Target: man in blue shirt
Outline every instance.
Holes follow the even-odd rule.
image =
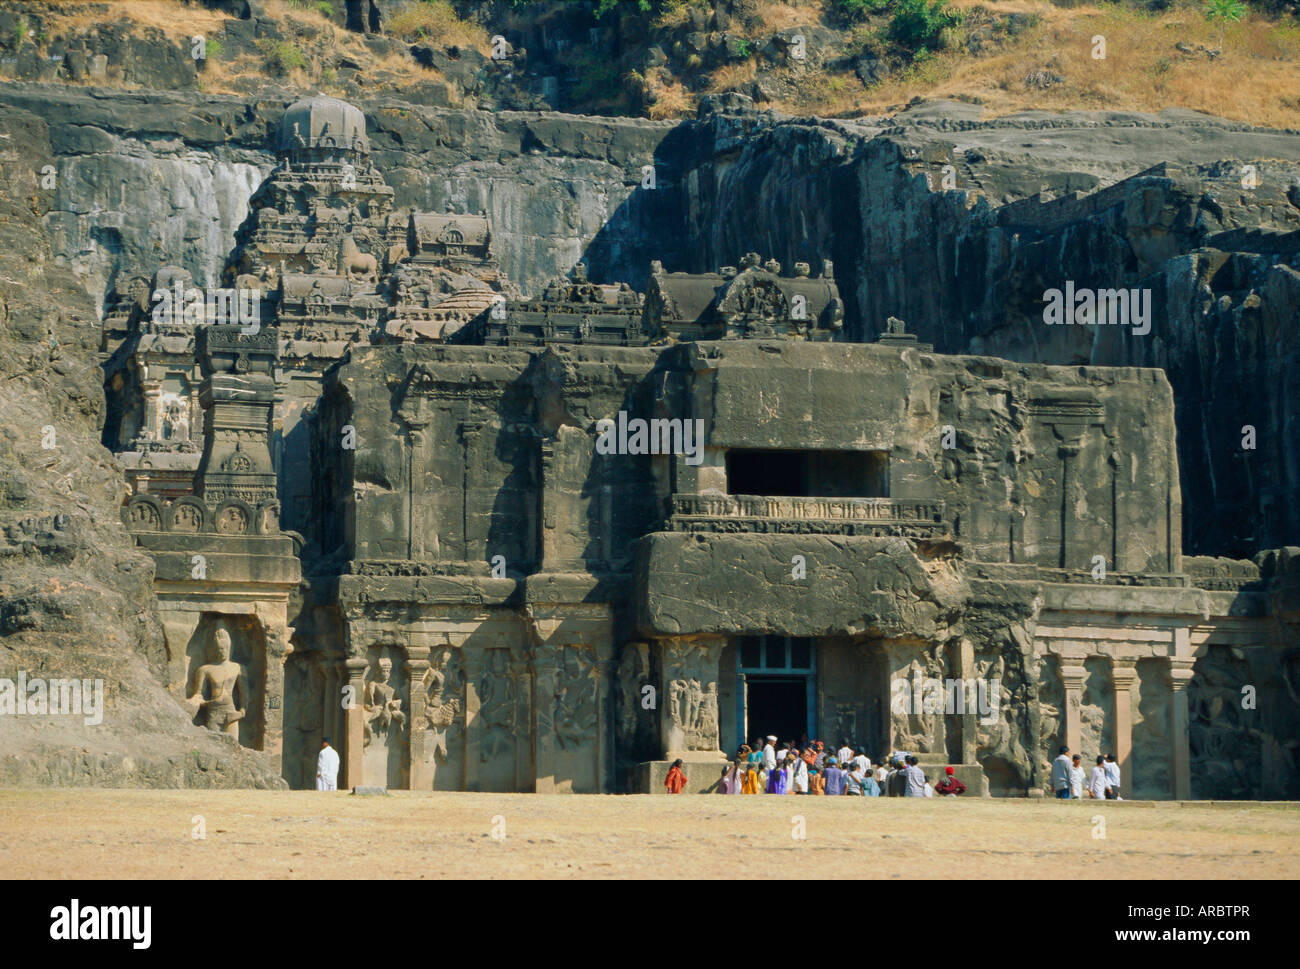
[[[830,796],[836,796],[845,794],[845,782],[846,772],[839,767],[836,757],[828,757],[825,773],[825,795]]]
[[[908,766],[904,768],[903,773],[906,779],[906,785],[904,791],[904,796],[913,797],[924,797],[926,783],[923,771],[919,768],[919,759],[914,755],[907,758]]]
[[[846,782],[850,788],[849,793],[854,793],[866,796],[880,796],[880,788],[868,770],[863,770],[860,765],[855,765],[855,769],[849,772]]]

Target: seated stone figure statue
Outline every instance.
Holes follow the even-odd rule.
[[[207,729],[238,738],[238,723],[246,716],[246,698],[242,667],[231,659],[231,640],[229,632],[223,628],[217,628],[211,637],[208,646],[208,662],[197,669],[192,677],[189,699],[197,702],[197,709],[203,711]]]
[[[366,683],[364,693],[365,725],[364,744],[368,745],[377,731],[381,737],[386,737],[392,723],[396,722],[400,729],[405,723],[405,715],[401,710],[402,702],[389,682],[392,664],[388,658],[381,658],[378,662],[376,670],[376,678]]]

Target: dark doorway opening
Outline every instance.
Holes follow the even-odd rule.
[[[746,716],[749,732],[754,736],[776,735],[780,741],[800,740],[807,731],[807,691],[805,677],[773,677],[749,675],[747,679],[747,695]]]
[[[729,494],[781,497],[889,497],[888,453],[883,451],[803,451],[776,449],[730,449],[726,456],[727,488]]]

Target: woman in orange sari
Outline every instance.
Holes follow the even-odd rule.
[[[680,794],[686,784],[687,779],[682,770],[683,761],[677,758],[672,765],[665,780],[665,786],[670,794]]]

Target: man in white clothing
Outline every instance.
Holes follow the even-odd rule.
[[[777,739],[775,735],[768,735],[763,750],[763,763],[766,770],[770,771],[776,768],[777,762],[775,746]]]
[[[837,752],[837,758],[840,764],[847,766],[852,759],[854,754],[853,750],[849,745],[847,741],[844,741],[843,745]]]
[[[1107,799],[1120,800],[1120,787],[1121,779],[1120,768],[1114,754],[1113,753],[1106,755],[1104,766],[1108,783]]]
[[[1097,756],[1096,765],[1091,772],[1089,782],[1089,797],[1096,799],[1105,799],[1108,788],[1106,780],[1106,772],[1103,757]]]
[[[871,771],[872,766],[870,760],[863,752],[858,752],[852,759],[852,764],[860,769],[860,772],[864,774]]]
[[[887,781],[890,773],[884,762],[877,767],[875,774],[875,780],[880,789],[882,795],[885,793]]]
[[[317,791],[337,791],[337,776],[340,762],[339,755],[330,744],[329,738],[323,738],[321,751],[318,756],[316,787]]]
[[[1070,771],[1070,795],[1071,799],[1082,799],[1085,780],[1085,771],[1081,765],[1081,756],[1075,753],[1072,758],[1072,765]]]
[[[807,765],[802,758],[796,758],[796,762],[793,766],[793,776],[792,785],[793,791],[797,794],[807,794],[809,789],[809,781]]]

